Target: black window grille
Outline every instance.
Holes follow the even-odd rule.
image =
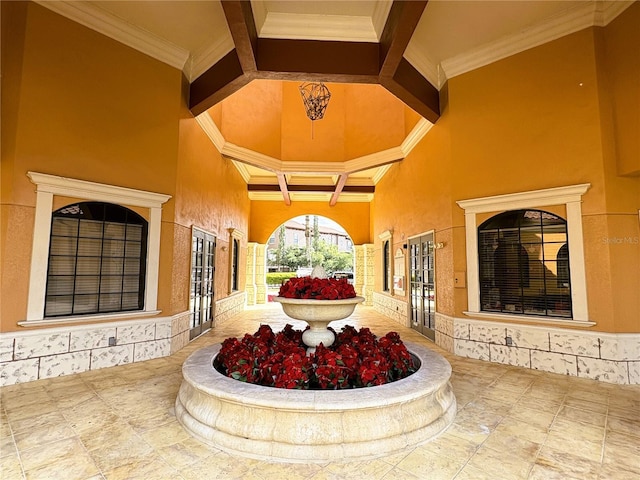
[[[478,229],[480,288],[481,311],[568,318],[572,317],[571,290],[569,268],[569,248],[567,238],[566,220],[554,214],[538,210],[516,210],[499,214],[485,221]]]
[[[135,212],[119,205],[99,202],[81,202],[64,207],[52,213],[52,219],[44,317],[51,317],[142,310],[144,305],[148,222]]]
[[[391,263],[390,254],[390,241],[386,239],[383,243],[383,291],[388,292],[390,291]]]
[[[239,272],[239,240],[234,238],[232,245],[233,250],[232,255],[232,266],[231,291],[239,291],[239,284],[238,280]]]

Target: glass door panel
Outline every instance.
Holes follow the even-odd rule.
[[[411,327],[431,339],[435,340],[435,271],[434,238],[433,233],[421,236],[409,240],[410,270],[410,277]]]

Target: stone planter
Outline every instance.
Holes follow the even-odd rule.
[[[291,318],[307,322],[311,328],[303,333],[302,340],[308,348],[309,353],[313,352],[317,346],[321,343],[326,347],[332,345],[335,339],[334,335],[327,327],[330,322],[343,319],[349,317],[353,312],[357,304],[365,301],[364,297],[357,296],[351,298],[336,300],[316,300],[288,298],[278,296],[273,298],[274,301],[281,303],[282,307],[284,313]]]
[[[220,349],[219,344],[201,349],[193,353],[183,365],[183,380],[176,402],[176,416],[185,429],[197,439],[233,454],[252,458],[303,463],[369,459],[392,454],[428,441],[436,437],[452,423],[456,413],[456,401],[449,382],[451,367],[442,356],[422,346],[406,342],[407,347],[420,364],[416,372],[408,377],[386,385],[346,390],[287,390],[244,383],[224,376],[213,368],[213,361]]]

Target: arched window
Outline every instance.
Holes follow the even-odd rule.
[[[571,318],[572,314],[569,266],[569,251],[567,245],[567,225],[564,219],[546,211],[529,209],[504,212],[489,219],[478,227],[478,246],[480,285],[480,302],[482,311],[542,316]]]
[[[52,217],[44,316],[49,317],[91,314],[140,310],[144,309],[147,241],[148,222],[133,210],[114,204],[101,202],[81,202],[66,206],[54,212]]]

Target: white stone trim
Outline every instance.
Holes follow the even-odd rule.
[[[43,321],[46,289],[46,280],[49,250],[51,220],[53,211],[53,196],[58,195],[85,200],[108,202],[123,205],[149,208],[149,223],[147,245],[147,263],[144,313],[153,314],[157,308],[157,298],[162,204],[169,200],[172,196],[157,193],[103,184],[29,171],[27,175],[36,186],[36,199],[34,233],[30,271],[28,300],[26,321]],[[81,321],[86,321],[86,316],[76,317]]]
[[[465,200],[456,201],[458,205],[465,210],[465,231],[466,245],[468,310],[471,315],[482,313],[480,309],[479,270],[478,259],[477,230],[476,214],[483,213],[542,207],[553,205],[565,205],[567,216],[567,232],[570,251],[570,268],[572,299],[573,320],[593,324],[589,319],[586,289],[586,278],[584,256],[581,206],[582,196],[590,188],[590,184],[579,184],[570,186],[553,188]]]
[[[21,327],[44,326],[53,326],[63,324],[78,324],[85,325],[89,322],[117,321],[118,318],[123,318],[123,322],[131,320],[135,320],[135,317],[148,317],[160,314],[161,310],[153,311],[132,311],[90,315],[44,318],[40,320],[27,320],[16,323]]]
[[[243,311],[246,303],[247,303],[247,292],[241,291],[228,296],[215,302],[215,313],[214,326],[218,326]]]
[[[406,327],[410,327],[410,322],[408,312],[408,303],[399,297],[394,297],[383,293],[373,292],[373,305],[374,310],[391,319],[400,325]]]
[[[448,351],[464,357],[563,374],[618,384],[640,384],[640,334],[598,332],[543,325],[527,325],[476,319],[458,318],[436,313],[436,343]]]

